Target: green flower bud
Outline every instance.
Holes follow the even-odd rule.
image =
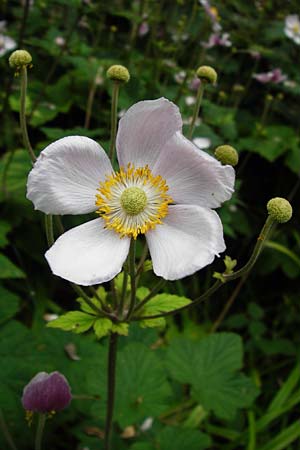
[[[127,68],[121,65],[112,65],[107,71],[107,76],[109,79],[123,83],[127,83],[129,81],[130,77],[130,76],[129,72]]]
[[[10,67],[15,68],[13,69],[19,70],[23,67],[27,67],[27,66],[31,65],[32,59],[31,55],[28,51],[24,50],[16,50],[10,55],[9,59],[9,63]]]
[[[268,213],[273,220],[279,223],[283,223],[287,222],[291,219],[292,215],[293,212],[292,207],[288,200],[278,197],[276,197],[272,199],[267,203],[267,207]]]
[[[217,72],[212,67],[208,66],[201,66],[197,69],[196,73],[197,77],[202,81],[211,84],[215,84],[217,81]]]
[[[239,158],[237,151],[231,146],[229,145],[223,145],[216,148],[214,153],[216,158],[223,164],[226,165],[236,166],[238,162]]]

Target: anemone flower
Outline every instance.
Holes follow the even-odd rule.
[[[293,40],[296,44],[300,45],[300,23],[299,16],[295,14],[290,15],[286,16],[285,21],[285,26],[284,31],[286,36]]]
[[[235,176],[232,166],[223,166],[215,159],[199,149],[182,135],[182,120],[177,106],[163,97],[156,100],[139,102],[129,108],[119,123],[116,145],[120,170],[115,172],[107,155],[100,145],[91,139],[83,136],[69,136],[52,143],[42,151],[29,175],[27,196],[34,204],[35,208],[47,214],[80,214],[96,212],[99,217],[74,228],[61,235],[45,255],[53,273],[63,278],[82,285],[99,284],[110,280],[119,273],[128,254],[131,240],[145,234],[155,274],[169,280],[179,279],[191,274],[211,263],[217,255],[225,250],[222,224],[217,214],[213,209],[232,196]]]
[[[253,78],[254,78],[258,81],[264,84],[269,83],[271,83],[278,84],[287,80],[287,76],[283,74],[281,69],[280,68],[276,68],[271,71],[265,73],[253,74]]]
[[[43,413],[49,413],[55,411],[59,411],[67,407],[70,403],[72,398],[69,384],[66,378],[59,372],[56,371],[49,374],[45,372],[39,372],[24,388],[22,398],[22,406],[28,411]]]

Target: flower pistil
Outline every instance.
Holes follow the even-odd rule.
[[[167,195],[168,187],[165,180],[159,175],[153,175],[148,166],[135,168],[135,165],[129,163],[126,171],[123,167],[117,172],[107,176],[105,181],[100,183],[96,197],[97,213],[101,215],[105,222],[106,228],[115,230],[122,237],[127,236],[136,239],[139,234],[145,234],[147,231],[156,227],[168,213],[168,205],[173,202],[172,198]]]

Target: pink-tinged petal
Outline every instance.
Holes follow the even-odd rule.
[[[56,371],[49,374],[45,372],[40,372],[24,387],[22,398],[22,404],[25,410],[41,413],[49,413],[53,411],[59,411],[67,407],[71,401],[72,397],[69,384],[66,378],[60,373]]]
[[[80,285],[90,285],[103,283],[110,280],[120,272],[129,250],[130,239],[126,237],[122,238],[114,231],[104,228],[104,222],[100,217],[72,229],[60,236],[51,248],[45,254],[47,260],[53,273],[62,278]]]
[[[130,108],[121,119],[119,123],[116,146],[117,146],[118,159],[120,166],[126,167],[128,163],[132,163],[137,167],[145,166],[147,164],[152,167],[166,142],[173,136],[175,132],[182,129],[182,122],[179,110],[177,106],[165,98],[161,98],[156,100],[142,101],[137,103]]]
[[[146,236],[155,274],[169,280],[176,280],[192,274],[211,263],[217,255],[225,250],[222,224],[219,217],[215,211],[202,207],[191,205],[174,205],[169,207],[169,214],[163,219],[163,224],[148,232]]]
[[[156,175],[160,175],[165,179],[169,189],[168,193],[176,203],[183,204],[190,204],[213,208],[219,207],[221,203],[229,199],[232,195],[234,189],[235,175],[234,169],[228,165],[223,166],[220,162],[195,146],[192,142],[188,140],[180,133],[176,133],[166,144],[159,158],[152,171]]]
[[[95,202],[97,190],[100,181],[105,179],[105,174],[110,174],[113,170],[108,157],[100,145],[92,139],[81,136],[70,136],[58,140],[48,146],[42,151],[28,177],[27,190],[27,198],[33,202],[35,208],[47,214],[79,214],[91,212],[97,209]]]

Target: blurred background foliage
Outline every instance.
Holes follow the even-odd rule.
[[[26,180],[31,164],[23,145],[18,121],[19,101],[19,80],[8,66],[8,58],[13,48],[26,48],[33,56],[33,66],[29,71],[27,110],[30,138],[36,154],[54,140],[70,134],[86,135],[98,140],[107,149],[110,131],[111,86],[104,75],[111,64],[127,65],[132,79],[121,91],[119,103],[120,114],[136,101],[164,96],[178,104],[187,127],[191,119],[195,97],[195,69],[202,64],[212,65],[220,75],[217,86],[207,88],[194,138],[205,138],[208,153],[223,142],[233,145],[240,153],[235,195],[218,211],[223,219],[228,255],[238,259],[238,268],[247,260],[266,216],[265,203],[274,196],[289,197],[294,207],[294,217],[287,225],[276,227],[254,269],[248,277],[227,285],[204,305],[167,320],[167,328],[141,329],[134,324],[127,338],[123,338],[119,355],[116,415],[117,429],[114,448],[137,450],[199,450],[203,449],[296,450],[300,448],[300,373],[299,369],[300,313],[299,291],[300,259],[299,202],[300,147],[300,76],[299,69],[300,45],[285,33],[285,17],[299,12],[299,2],[268,0],[255,1],[137,0],[86,1],[74,0],[2,0],[0,4],[1,129],[0,194],[1,208],[0,231],[0,348],[2,366],[0,376],[0,448],[14,448],[4,437],[10,432],[20,450],[32,448],[34,423],[31,429],[26,424],[20,400],[23,387],[36,372],[59,370],[69,378],[74,397],[71,407],[49,421],[46,433],[45,449],[101,449],[103,444],[106,365],[106,338],[99,342],[90,334],[78,336],[44,327],[53,315],[78,308],[73,292],[64,281],[52,276],[43,255],[47,247],[42,216],[26,198]],[[165,292],[193,298],[210,286],[213,271],[223,269],[219,259],[208,269],[181,281],[166,284]],[[64,227],[69,228],[87,219],[79,217],[63,217]],[[142,275],[142,284],[150,289],[156,279],[150,271]],[[260,81],[256,74],[269,74],[269,81]]]

